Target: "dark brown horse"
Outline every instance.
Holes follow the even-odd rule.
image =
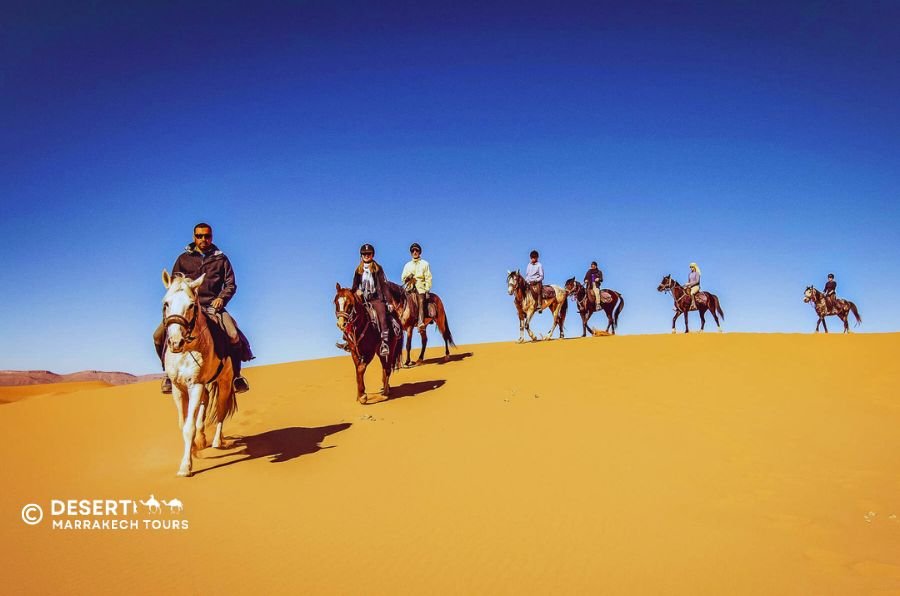
[[[853,302],[844,299],[834,298],[834,308],[829,310],[825,299],[825,295],[813,286],[808,286],[805,291],[804,296],[804,302],[811,303],[818,317],[816,328],[816,333],[818,333],[820,323],[823,327],[826,334],[828,332],[825,320],[825,316],[838,316],[844,324],[844,333],[850,333],[849,326],[849,312],[855,316],[857,326],[862,322],[856,306]]]
[[[410,276],[405,280],[405,286],[401,286],[392,282],[388,282],[388,291],[402,328],[407,333],[406,344],[406,359],[404,366],[411,366],[411,348],[412,334],[418,323],[418,304],[412,294],[416,292],[414,276]],[[421,350],[416,365],[422,365],[427,342],[427,334],[426,329],[429,324],[434,323],[440,332],[445,342],[445,362],[449,360],[449,347],[456,347],[449,327],[443,302],[438,295],[429,292],[429,298],[424,319],[424,327],[419,330],[421,341]]]
[[[520,332],[519,343],[524,342],[524,334],[526,330],[532,341],[539,341],[530,328],[530,321],[536,311],[540,308],[550,309],[553,315],[553,324],[547,335],[547,339],[552,339],[553,332],[558,324],[560,339],[564,338],[564,326],[567,310],[567,295],[564,289],[555,285],[543,285],[542,290],[540,305],[536,304],[533,296],[520,272],[517,270],[509,272],[507,277],[508,293],[513,297],[520,324]]]
[[[688,324],[688,312],[694,310],[699,311],[701,322],[701,334],[705,326],[705,315],[708,310],[715,320],[719,331],[722,331],[719,319],[720,316],[724,321],[724,313],[721,308],[718,297],[710,292],[700,291],[695,295],[695,305],[692,305],[690,293],[668,274],[662,280],[657,289],[660,292],[672,292],[676,312],[672,322],[672,333],[675,333],[675,325],[678,317],[684,314],[685,333],[689,333]]]
[[[365,369],[377,353],[383,369],[383,382],[382,393],[387,399],[390,390],[389,381],[392,371],[400,367],[402,356],[402,331],[395,316],[389,316],[388,320],[392,328],[389,343],[389,353],[387,357],[380,355],[381,340],[379,331],[369,315],[362,299],[349,289],[336,284],[336,294],[334,301],[337,326],[342,331],[355,365],[357,384],[357,401],[362,404],[367,404],[364,380]]]
[[[601,289],[601,301],[598,306],[594,291],[589,291],[574,277],[566,281],[565,288],[568,295],[573,296],[583,323],[583,338],[589,331],[592,335],[595,331],[589,327],[588,322],[593,313],[599,310],[603,310],[608,318],[608,325],[605,331],[615,334],[617,328],[619,315],[624,307],[624,299],[621,294],[616,291],[605,288]]]

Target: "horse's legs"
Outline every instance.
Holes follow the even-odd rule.
[[[701,327],[699,331],[699,333],[703,333],[705,326],[705,316],[706,310],[707,309],[703,308],[698,309],[698,310],[701,321]]]
[[[411,352],[412,330],[412,326],[407,330],[406,345],[406,359],[403,366],[411,366]]]
[[[686,310],[684,313],[685,333],[689,333],[688,321],[689,317],[689,310]]]
[[[421,350],[417,361],[416,362],[417,365],[421,365],[424,361],[424,354],[426,349],[427,341],[427,335],[426,328],[420,329],[421,346]]]
[[[821,320],[823,327],[825,333],[828,333],[827,324],[824,316],[819,320]]]
[[[201,403],[198,408],[196,417],[195,426],[194,445],[197,451],[203,450],[207,447],[207,443],[205,435],[205,421],[207,406],[205,403]]]
[[[366,404],[366,398],[364,380],[364,375],[367,365],[366,361],[356,361],[356,368],[357,392],[357,401],[362,404]]]
[[[389,397],[390,388],[389,385],[389,380],[392,368],[389,362],[385,358],[381,358],[382,370],[382,389],[381,393],[385,398]]]
[[[220,374],[217,384],[217,394],[216,405],[217,409],[216,416],[216,428],[212,444],[212,448],[221,449],[223,446],[223,423],[229,411],[233,411],[233,402],[237,399],[233,389],[233,369],[229,374],[227,370],[231,367],[230,362],[226,362],[225,369]]]
[[[553,332],[556,328],[558,323],[558,315],[560,308],[559,304],[555,307],[551,308],[552,322],[551,328],[546,337],[546,339],[551,340],[553,339]]]
[[[840,315],[840,317],[844,325],[844,333],[848,334],[850,333],[849,326],[849,318],[845,312],[844,314]]]
[[[173,401],[176,407],[178,416],[178,428],[182,429],[184,425],[187,412],[187,395],[182,391],[180,387],[173,383],[172,388],[172,393]]]
[[[182,461],[177,476],[190,476],[192,472],[192,463],[191,459],[195,428],[195,424],[196,416],[205,388],[202,384],[194,384],[188,387],[189,402],[187,408],[186,418],[182,428],[184,444],[184,451]]]
[[[524,321],[524,328],[527,332],[532,341],[538,341],[538,339],[530,329],[530,322],[536,311],[533,310],[526,314]]]
[[[604,308],[604,311],[608,318],[608,325],[606,329],[607,334],[610,330],[611,327],[615,333],[615,327],[612,312],[613,314],[613,308],[611,307],[608,309]]]
[[[676,328],[675,330],[677,320],[681,315],[680,311],[676,310],[676,313],[673,318],[672,323],[672,328],[671,333],[674,334],[676,333]]]

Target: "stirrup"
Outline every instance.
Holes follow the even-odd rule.
[[[335,345],[338,349],[340,349],[344,351],[349,351],[349,344],[346,342],[336,342]]]
[[[172,386],[171,379],[167,376],[162,380],[161,387],[161,393],[166,394],[172,394]]]
[[[233,379],[233,388],[236,393],[242,393],[246,392],[250,390],[249,384],[245,378],[241,376],[239,376]]]

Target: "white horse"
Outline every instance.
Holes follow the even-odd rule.
[[[171,277],[165,268],[162,273],[162,281],[167,290],[163,300],[163,315],[167,333],[165,371],[172,383],[172,393],[184,439],[184,454],[178,472],[178,476],[190,476],[192,472],[192,453],[206,448],[205,425],[215,420],[216,428],[212,447],[222,448],[222,422],[236,411],[237,403],[233,388],[233,371],[231,359],[222,350],[223,357],[217,354],[212,333],[198,301],[196,290],[202,283],[204,274],[194,281],[179,274]]]

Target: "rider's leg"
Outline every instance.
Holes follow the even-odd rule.
[[[422,329],[426,326],[424,325],[425,311],[425,298],[426,294],[417,292],[415,295],[417,304],[418,312],[418,328]]]
[[[221,311],[218,315],[220,322],[228,337],[230,343],[229,352],[232,362],[234,374],[233,387],[238,394],[249,390],[249,384],[245,378],[240,375],[241,363],[244,355],[244,351],[243,337],[238,328],[236,323],[231,315],[226,311]]]
[[[370,302],[370,303],[375,311],[381,333],[381,339],[380,354],[383,356],[388,356],[390,350],[388,342],[390,335],[390,329],[388,324],[386,304],[383,300],[375,299]]]

